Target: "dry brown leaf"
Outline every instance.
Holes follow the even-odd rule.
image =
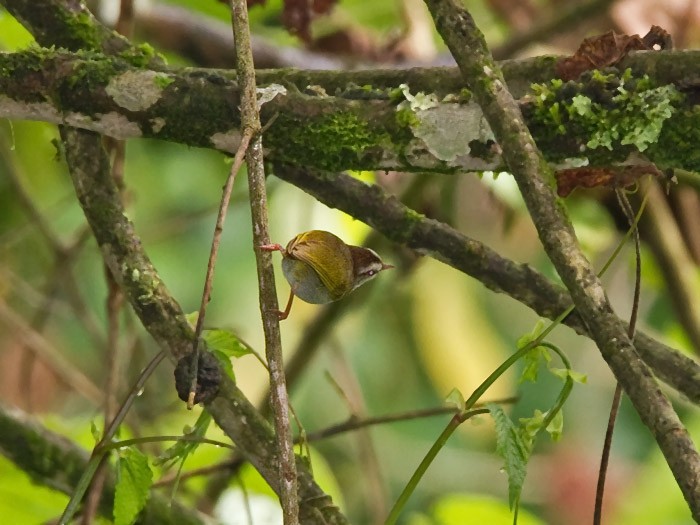
[[[663,175],[655,165],[651,164],[637,165],[599,168],[591,167],[583,167],[558,170],[556,174],[557,182],[557,192],[560,197],[566,197],[577,188],[592,188],[597,187],[624,188],[633,185],[644,176],[650,174],[659,177]]]
[[[603,68],[613,66],[621,61],[632,50],[653,50],[656,45],[661,49],[665,49],[671,46],[671,37],[666,31],[658,26],[653,26],[643,38],[638,35],[630,35],[618,34],[612,31],[601,35],[584,39],[581,45],[573,56],[561,59],[556,66],[556,75],[563,80],[574,80],[587,70]]]

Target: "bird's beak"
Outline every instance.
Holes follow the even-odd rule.
[[[391,269],[395,268],[395,266],[390,264],[382,264],[382,266],[381,271],[389,269]]]

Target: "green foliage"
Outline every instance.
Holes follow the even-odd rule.
[[[520,432],[500,406],[489,403],[487,407],[495,423],[496,437],[496,451],[504,461],[504,469],[508,477],[509,489],[509,505],[512,510],[518,506],[523,484],[525,479],[530,449],[523,440]]]
[[[521,383],[527,381],[536,382],[538,377],[540,365],[543,362],[548,364],[551,360],[551,355],[546,347],[538,345],[534,347],[525,355],[523,359],[525,366],[521,374],[519,382]],[[517,344],[517,348],[522,348],[533,343],[538,340],[544,329],[545,325],[544,321],[540,319],[530,333],[525,334],[518,339]]]
[[[202,336],[209,349],[223,354],[229,358],[239,358],[252,353],[251,348],[244,343],[231,331],[222,329],[213,329],[209,330],[203,330]]]
[[[166,469],[171,468],[176,462],[184,462],[190,454],[194,452],[200,444],[199,440],[205,436],[212,419],[210,414],[206,411],[202,411],[193,427],[186,426],[183,430],[183,436],[192,439],[183,440],[179,440],[165,451],[157,458],[153,462],[155,466],[162,466]]]
[[[560,440],[563,428],[563,413],[560,409],[549,422],[545,422],[550,412],[543,412],[536,409],[533,416],[529,418],[520,418],[519,420],[521,427],[521,435],[523,442],[527,443],[528,447],[532,446],[537,435],[540,431],[544,427],[554,441]]]
[[[211,330],[203,330],[202,335],[207,347],[218,360],[224,370],[231,379],[235,381],[235,375],[231,361],[232,358],[238,358],[252,353],[252,350],[244,343],[231,331],[220,329],[213,329]]]
[[[118,462],[118,478],[115,492],[114,511],[114,525],[132,525],[147,502],[152,481],[152,472],[149,466],[147,457],[135,448],[129,448],[120,452]]]
[[[448,406],[454,406],[461,411],[465,410],[466,405],[464,396],[459,389],[453,388],[447,396],[446,395],[445,401]]]

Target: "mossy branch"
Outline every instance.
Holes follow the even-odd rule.
[[[20,53],[0,54],[0,118],[39,120],[68,125],[122,139],[145,137],[235,153],[240,142],[240,89],[234,73],[221,70],[164,69],[152,53],[125,51],[114,57],[91,51],[71,52],[33,47]],[[416,95],[419,89],[406,82],[407,88],[345,88],[330,96],[321,91],[301,92],[298,85],[305,78],[297,72],[280,71],[276,77],[266,72],[266,87],[277,94],[261,108],[262,124],[276,118],[266,133],[265,144],[269,159],[331,170],[348,169],[377,169],[452,173],[465,170],[498,170],[506,167],[479,106],[469,101],[470,93],[459,89],[447,102],[439,95],[433,107],[419,108],[406,103],[405,94]],[[537,97],[523,97],[520,104],[536,142],[550,162],[564,162],[570,158],[587,158],[590,165],[608,165],[626,160],[631,152],[641,152],[658,166],[700,170],[700,156],[694,146],[700,138],[700,109],[674,85],[660,85],[651,76],[641,81],[629,73],[596,77],[585,82],[563,85],[542,84]],[[644,105],[668,108],[653,119],[643,109]],[[614,91],[622,79],[627,79],[624,97]],[[596,142],[594,131],[602,129],[611,131]],[[451,73],[441,69],[432,74],[451,77]],[[593,100],[584,112],[581,100]],[[604,97],[605,104],[595,104],[596,97]]]

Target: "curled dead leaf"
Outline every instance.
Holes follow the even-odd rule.
[[[609,167],[582,167],[558,170],[556,174],[557,184],[557,192],[560,197],[565,197],[572,193],[576,188],[592,188],[596,187],[625,188],[635,184],[645,175],[653,175],[660,178],[664,174],[653,164],[621,166]]]
[[[618,34],[612,31],[604,34],[584,39],[577,51],[573,56],[561,59],[556,66],[556,75],[563,80],[574,80],[587,70],[603,68],[613,66],[620,62],[630,51],[641,50],[669,49],[672,45],[672,39],[668,32],[658,26],[652,26],[650,30],[643,38],[636,34],[631,36],[622,34]]]

